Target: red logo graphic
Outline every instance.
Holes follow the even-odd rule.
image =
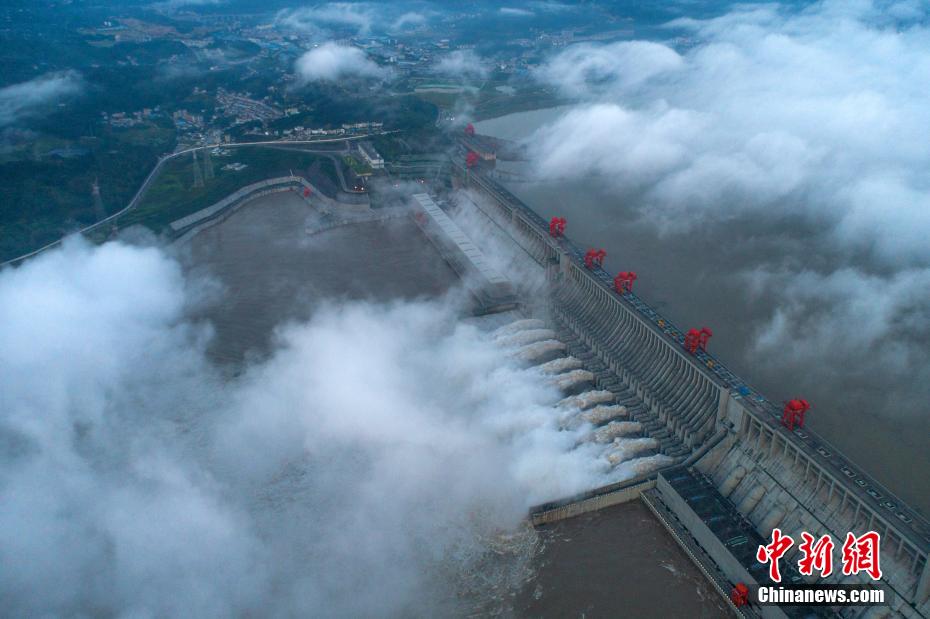
[[[778,564],[778,560],[794,545],[794,540],[789,536],[783,536],[779,527],[772,530],[772,541],[769,545],[759,546],[757,553],[757,560],[761,563],[770,562],[769,573],[771,580],[775,582],[781,582],[781,576]]]
[[[880,535],[876,532],[870,531],[857,538],[852,532],[848,533],[842,548],[842,571],[844,575],[855,575],[862,571],[867,572],[873,580],[880,580],[882,576],[879,560]]]
[[[823,536],[814,543],[814,536],[804,531],[802,535],[803,542],[798,546],[803,556],[798,562],[799,572],[803,575],[809,576],[813,574],[814,568],[818,570],[823,578],[829,576],[833,570],[832,552],[834,547],[834,542],[829,534]]]
[[[875,581],[882,579],[880,564],[880,535],[873,530],[858,537],[848,532],[842,548],[842,573],[847,576],[865,572]],[[798,560],[799,573],[811,577],[816,569],[822,578],[830,576],[833,571],[833,556],[834,542],[829,534],[816,538],[808,532],[801,532],[802,541],[797,548],[803,556]],[[772,532],[772,542],[758,547],[756,558],[761,563],[769,563],[769,576],[774,583],[782,582],[778,561],[794,544],[793,538],[784,534],[776,527]]]

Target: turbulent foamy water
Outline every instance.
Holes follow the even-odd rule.
[[[590,390],[579,394],[567,397],[559,401],[557,407],[564,409],[586,409],[598,404],[608,403],[613,401],[615,397],[610,391],[602,390]]]
[[[618,437],[627,436],[641,433],[643,429],[642,424],[637,422],[627,422],[613,421],[597,429],[592,433],[591,438],[594,442],[601,443],[607,443],[611,442]]]
[[[537,366],[537,370],[538,370],[546,374],[557,374],[568,371],[582,368],[583,364],[579,359],[570,356],[553,360]]]
[[[520,319],[507,324],[495,330],[494,335],[500,337],[514,334],[522,330],[541,329],[545,327],[544,321],[537,319]]]
[[[551,340],[555,338],[555,332],[549,329],[541,328],[537,329],[522,329],[510,334],[501,335],[494,339],[501,345],[507,347],[521,347],[536,342],[547,340]]]
[[[580,385],[591,383],[594,379],[594,374],[589,371],[581,369],[577,369],[550,377],[547,381],[561,390],[567,390],[572,389]]]
[[[615,438],[606,452],[606,459],[612,464],[617,465],[631,459],[636,455],[646,451],[658,449],[658,442],[652,438]]]
[[[563,342],[554,339],[550,339],[525,345],[514,352],[511,355],[522,361],[529,363],[537,362],[546,357],[556,353],[561,353],[566,350],[566,346]]]
[[[4,474],[5,502],[0,514],[0,556],[19,556],[15,577],[0,582],[6,612],[23,616],[78,616],[100,612],[160,616],[303,616],[325,611],[334,616],[441,616],[521,614],[517,592],[536,586],[541,556],[560,542],[542,541],[525,520],[527,506],[629,476],[647,462],[610,463],[590,436],[590,421],[569,430],[559,425],[562,415],[591,413],[566,407],[558,382],[494,340],[503,334],[545,328],[539,321],[523,321],[492,335],[460,320],[455,277],[409,222],[341,228],[309,237],[303,233],[314,216],[302,201],[287,194],[263,198],[177,248],[110,243],[96,249],[74,241],[15,270],[0,271],[0,346],[3,432],[18,448]],[[26,299],[50,299],[46,313],[35,313]],[[567,585],[580,575],[569,567],[563,577]]]

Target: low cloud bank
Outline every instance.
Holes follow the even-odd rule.
[[[442,303],[350,304],[321,309],[310,322],[280,328],[275,354],[231,380],[222,378],[204,355],[212,330],[185,317],[203,295],[164,251],[111,242],[96,248],[71,238],[64,246],[0,274],[0,486],[4,499],[0,517],[0,562],[16,566],[0,584],[7,613],[20,616],[103,614],[155,616],[303,615],[310,613],[338,616],[402,615],[449,604],[486,558],[498,532],[514,530],[532,503],[606,480],[608,467],[586,448],[573,449],[580,433],[559,432],[551,404],[559,396],[538,374],[515,367],[487,337],[459,321]]]
[[[421,2],[391,4],[364,2],[332,2],[310,7],[282,10],[277,15],[276,21],[283,26],[321,35],[328,34],[331,29],[344,29],[355,30],[359,36],[366,36],[373,31],[395,31],[422,26],[437,12]]]
[[[441,57],[436,63],[433,68],[434,72],[444,75],[455,77],[480,79],[485,77],[488,73],[488,69],[481,57],[471,50],[456,50]]]
[[[756,243],[772,256],[766,268],[742,271],[738,263],[720,277],[736,275],[761,288],[778,289],[754,346],[769,353],[779,348],[781,363],[825,362],[833,350],[849,352],[850,341],[863,356],[861,370],[887,359],[889,364],[872,370],[886,376],[889,368],[927,368],[928,323],[912,320],[928,312],[927,297],[913,294],[924,289],[930,270],[930,186],[925,179],[930,163],[930,143],[920,138],[930,122],[922,85],[930,82],[930,34],[925,7],[909,4],[827,2],[800,9],[778,4],[744,7],[712,20],[679,20],[668,25],[687,37],[685,46],[638,41],[600,45],[578,44],[555,55],[537,71],[538,79],[578,98],[576,105],[530,138],[540,178],[579,178],[598,176],[662,234],[682,240],[691,232],[732,242],[734,222],[756,221],[752,235],[737,240],[743,245]],[[826,317],[819,325],[807,319],[811,313]],[[781,244],[785,253],[770,250]],[[866,296],[876,304],[866,308]]]
[[[833,240],[891,262],[930,262],[930,252],[919,231],[930,229],[930,193],[923,178],[930,160],[930,146],[915,138],[930,121],[930,114],[918,85],[930,80],[930,28],[909,22],[894,28],[876,25],[872,4],[823,3],[800,13],[774,6],[738,11],[710,21],[681,20],[672,25],[688,29],[698,45],[680,54],[667,46],[648,42],[626,42],[598,47],[584,44],[559,53],[538,71],[539,78],[584,98],[584,103],[536,136],[544,174],[579,175],[595,172],[610,174],[619,184],[641,183],[643,205],[670,225],[686,210],[705,218],[728,218],[732,209],[765,211],[775,205],[806,219],[822,219],[829,227]]]
[[[333,42],[327,42],[305,53],[297,60],[295,68],[300,78],[306,82],[334,81],[340,79],[350,77],[381,77],[385,75],[385,71],[374,62],[360,49],[354,47]]]
[[[46,74],[28,81],[0,88],[0,127],[9,125],[36,112],[43,106],[66,101],[70,97],[80,94],[83,89],[83,81],[80,74],[74,71],[66,71]]]
[[[361,36],[368,33],[371,29],[376,19],[375,7],[368,3],[334,2],[314,6],[282,11],[278,16],[279,21],[288,26],[305,30],[316,30],[326,26],[339,26],[355,28]]]

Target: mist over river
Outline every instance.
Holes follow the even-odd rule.
[[[194,237],[186,254],[189,272],[213,277],[223,290],[222,302],[210,304],[201,315],[216,328],[209,355],[220,365],[234,370],[265,357],[275,348],[276,332],[287,322],[306,321],[328,304],[366,302],[394,303],[440,296],[456,285],[457,278],[410,220],[349,226],[310,236],[303,231],[318,215],[293,193],[266,196]],[[535,530],[522,526],[495,542],[484,537],[473,540],[466,531],[459,535],[452,553],[437,563],[425,596],[405,607],[410,616],[461,615],[536,617],[612,617],[622,609],[633,615],[724,617],[725,604],[644,505],[636,502]],[[495,505],[500,499],[485,498],[471,506],[488,522],[479,527],[483,537],[493,530]],[[442,510],[424,517],[441,529],[463,525]],[[462,453],[461,470],[474,469],[489,453]],[[383,558],[385,570],[397,570],[403,556],[388,551]],[[379,424],[375,411],[344,411],[374,426]],[[520,411],[496,408],[491,416],[502,422]],[[298,496],[309,492],[293,479],[286,491]],[[360,563],[377,550],[359,548]],[[361,390],[378,389],[367,380]],[[410,498],[388,496],[387,501],[403,501]],[[318,514],[307,508],[313,519],[326,519]],[[449,591],[459,598],[455,604],[448,599]],[[516,392],[520,386],[511,383],[505,388]],[[398,503],[387,511],[407,509]],[[493,482],[506,492],[505,483]],[[409,446],[397,445],[402,454]],[[442,430],[453,435],[455,427]],[[417,343],[408,344],[415,353]]]
[[[703,216],[699,206],[681,216],[690,218],[686,231],[675,230],[652,213],[637,190],[618,188],[617,180],[601,174],[584,178],[538,178],[526,162],[498,162],[499,168],[520,174],[528,182],[508,181],[502,184],[546,219],[556,215],[568,218],[567,234],[582,247],[603,247],[608,252],[604,268],[611,272],[631,270],[637,272],[636,292],[683,329],[708,325],[715,333],[708,348],[733,370],[775,402],[803,396],[814,406],[807,423],[853,460],[924,514],[930,513],[930,476],[913,472],[930,470],[928,391],[924,377],[930,367],[927,354],[902,353],[899,364],[869,348],[857,355],[843,355],[844,346],[804,346],[804,320],[832,328],[836,338],[855,339],[859,329],[885,313],[882,295],[850,279],[848,293],[858,297],[851,312],[848,304],[808,297],[819,285],[805,276],[790,277],[791,268],[799,262],[826,272],[841,272],[849,265],[882,272],[882,267],[859,256],[848,256],[821,242],[824,230],[790,215],[779,216],[776,208],[763,220],[747,211],[724,219]],[[547,129],[572,108],[564,107],[513,114],[476,123],[477,132],[536,145]],[[883,344],[892,350],[922,334],[899,320]],[[804,299],[803,311],[793,311],[794,296]],[[761,277],[771,271],[788,273],[782,278]],[[864,322],[846,321],[850,314]]]

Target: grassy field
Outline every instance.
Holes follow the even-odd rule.
[[[360,161],[355,157],[351,155],[343,156],[343,161],[359,176],[370,176],[374,170],[366,163]]]
[[[495,92],[483,93],[482,97],[475,103],[473,115],[476,120],[482,120],[519,112],[553,107],[564,104],[566,100],[544,89],[519,91],[511,95]]]
[[[470,107],[473,118],[481,120],[518,112],[551,107],[564,104],[566,100],[550,90],[534,85],[525,84],[517,88],[511,93],[497,91],[496,86],[508,86],[507,81],[489,80],[477,91],[468,91],[459,93],[445,92],[416,92],[414,96],[446,110],[455,110],[460,104]]]
[[[212,156],[215,178],[204,180],[204,187],[194,188],[194,175],[191,155],[185,155],[166,163],[159,175],[151,184],[137,207],[120,218],[118,225],[124,227],[134,224],[142,224],[157,232],[163,231],[169,223],[213,204],[246,185],[270,178],[304,170],[310,166],[318,159],[329,159],[318,155],[280,148],[259,147],[230,148],[227,156]],[[246,168],[238,171],[221,168],[233,162],[245,164]],[[203,166],[202,154],[198,152],[198,165]]]

